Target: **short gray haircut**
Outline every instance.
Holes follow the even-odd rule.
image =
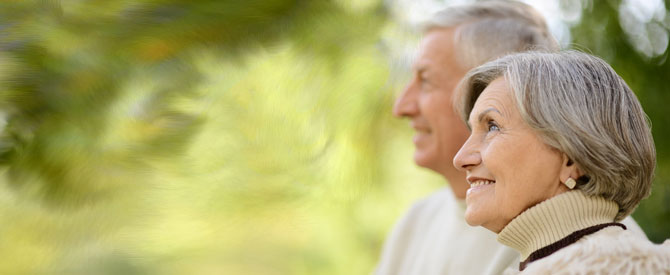
[[[437,28],[456,28],[454,39],[459,58],[465,68],[473,68],[486,62],[507,54],[531,50],[558,51],[559,47],[555,38],[550,34],[544,17],[531,6],[517,1],[485,1],[470,4],[453,6],[438,12],[423,26],[424,32]]]
[[[578,179],[576,188],[592,196],[600,196],[618,204],[619,211],[615,219],[620,220],[629,215],[650,192],[656,161],[655,148],[648,119],[635,95],[620,76],[602,59],[581,52],[568,51],[557,53],[529,52],[509,55],[487,63],[470,71],[461,82],[455,100],[456,108],[466,122],[478,97],[489,84],[497,78],[505,77],[522,118],[548,145],[566,154],[580,169],[585,175]]]

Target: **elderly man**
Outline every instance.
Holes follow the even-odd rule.
[[[448,8],[436,14],[427,24],[418,56],[413,66],[414,74],[409,84],[397,100],[393,110],[395,116],[408,118],[416,134],[413,139],[416,149],[413,159],[418,165],[432,170],[447,178],[449,185],[415,204],[395,226],[387,240],[375,274],[499,274],[509,267],[517,268],[519,254],[497,242],[495,234],[484,229],[469,227],[464,220],[464,198],[469,187],[464,174],[453,167],[452,159],[469,135],[469,131],[452,108],[452,95],[458,83],[469,70],[486,62],[509,53],[531,50],[555,51],[559,50],[556,40],[550,34],[544,19],[535,9],[523,3],[508,1],[489,1]],[[632,230],[644,234],[631,218],[624,221]]]

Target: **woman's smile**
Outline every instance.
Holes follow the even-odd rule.
[[[476,193],[484,190],[489,189],[494,187],[495,181],[487,180],[477,180],[473,182],[468,182],[470,183],[470,187],[467,191],[466,200],[468,195],[469,196]]]
[[[524,210],[562,191],[559,178],[563,160],[562,154],[544,143],[541,139],[522,119],[506,80],[502,77],[493,81],[484,90],[475,103],[469,118],[469,123],[472,130],[470,136],[454,159],[455,166],[468,174],[467,180],[470,186],[466,194],[466,208],[465,219],[471,225],[480,225],[498,233],[506,224]]]

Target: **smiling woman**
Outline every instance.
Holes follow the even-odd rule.
[[[642,274],[657,274],[670,272],[670,240],[659,246],[628,231],[620,221],[632,212],[639,202],[649,194],[655,163],[655,149],[646,116],[634,94],[610,66],[600,59],[586,54],[571,51],[560,53],[524,53],[507,56],[474,69],[467,74],[456,97],[457,107],[470,127],[471,134],[454,159],[454,166],[467,173],[467,179],[471,186],[466,197],[467,208],[465,218],[469,224],[484,227],[498,234],[498,241],[519,251],[522,261],[520,268],[524,273],[583,272],[615,273],[623,269]]]
[[[473,109],[469,121],[473,133],[455,158],[455,166],[467,171],[467,181],[473,185],[467,192],[466,201],[468,207],[465,214],[466,219],[470,225],[484,227],[497,233],[520,212],[538,203],[568,190],[563,184],[556,184],[556,179],[565,178],[571,175],[576,178],[575,165],[566,165],[568,161],[561,152],[545,144],[522,119],[518,109],[514,107],[514,101],[507,82],[504,78],[497,78],[483,91]],[[524,169],[511,169],[510,164]]]

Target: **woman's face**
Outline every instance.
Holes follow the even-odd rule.
[[[466,197],[467,208],[464,219],[472,226],[481,226],[498,233],[514,218],[525,210],[542,201],[568,190],[559,180],[561,173],[565,174],[564,168],[568,161],[561,152],[545,144],[541,139],[522,119],[506,80],[502,77],[493,81],[482,93],[477,100],[471,113],[468,122],[471,128],[471,134],[454,159],[455,167],[467,172],[467,180],[470,185]]]

